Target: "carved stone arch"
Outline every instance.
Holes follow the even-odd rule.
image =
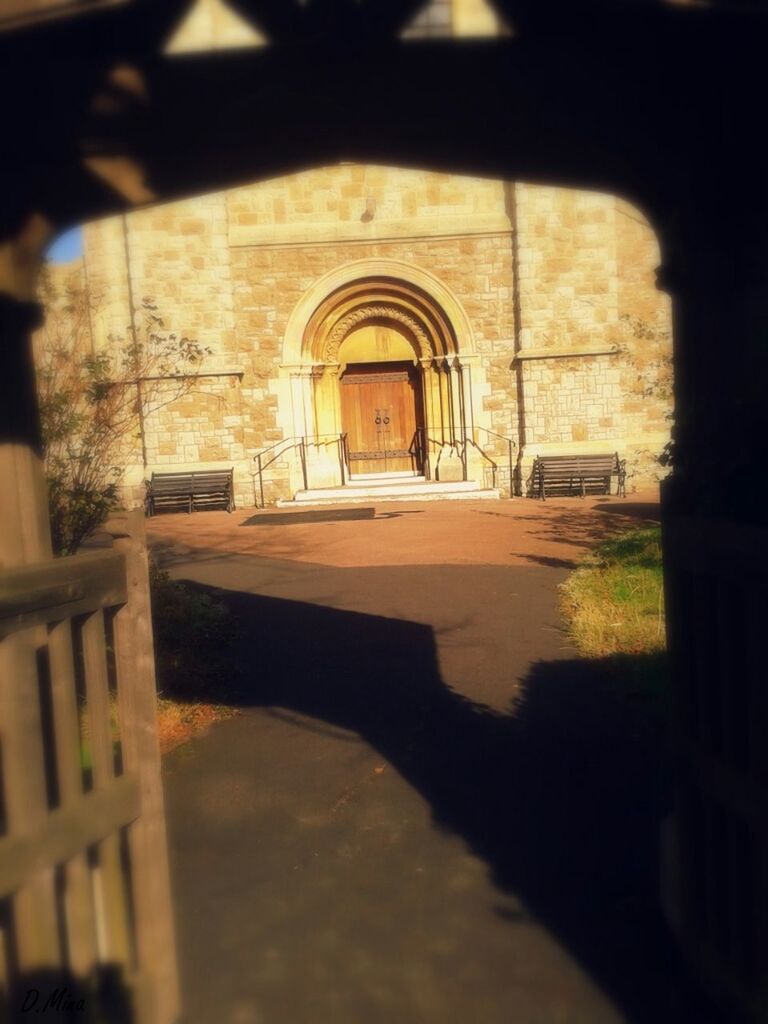
[[[322,355],[324,363],[338,363],[339,351],[342,342],[354,328],[374,319],[383,319],[403,324],[413,336],[418,347],[420,359],[429,359],[435,357],[428,335],[423,326],[416,317],[392,304],[371,304],[361,306],[339,319],[326,337]]]
[[[336,268],[316,281],[300,299],[289,318],[284,337],[283,360],[284,365],[309,365],[335,362],[345,333],[366,319],[380,316],[403,325],[412,337],[419,359],[439,358],[459,354],[472,354],[475,350],[472,328],[462,305],[448,287],[434,275],[422,268],[404,261],[388,259],[362,259]],[[374,308],[386,312],[371,313]]]

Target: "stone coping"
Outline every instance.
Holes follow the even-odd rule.
[[[597,345],[575,348],[568,348],[524,349],[516,353],[514,357],[515,361],[556,358],[583,357],[603,355],[617,355],[620,351],[619,346],[609,345],[601,345]]]
[[[270,222],[259,224],[231,224],[229,228],[229,243],[231,247],[247,247],[314,246],[340,243],[400,241],[485,235],[511,235],[512,227],[506,214],[475,214],[469,213],[449,216],[427,215],[420,219],[420,229],[414,230],[414,218],[373,221],[367,224],[350,221],[309,222],[305,221],[280,225]]]

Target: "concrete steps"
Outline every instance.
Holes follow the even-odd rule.
[[[395,477],[382,475],[368,478],[354,478],[344,487],[319,488],[298,491],[293,500],[279,500],[277,506],[294,508],[300,506],[366,503],[387,501],[468,500],[496,499],[500,497],[499,489],[483,489],[474,481],[440,482],[427,481],[422,477],[405,476]]]

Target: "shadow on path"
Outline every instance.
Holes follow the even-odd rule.
[[[510,715],[497,714],[450,691],[440,677],[433,629],[428,625],[190,584],[228,604],[244,628],[235,655],[245,668],[228,699],[235,705],[285,709],[358,734],[377,751],[430,803],[435,827],[458,833],[487,864],[498,889],[518,895],[529,913],[548,929],[633,1022],[715,1021],[689,985],[658,911],[658,829],[669,799],[662,730],[617,697],[608,664],[573,659],[535,664],[526,681],[523,696]]]

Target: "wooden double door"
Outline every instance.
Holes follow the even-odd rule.
[[[350,473],[354,475],[391,472],[421,472],[419,439],[416,432],[423,424],[420,382],[415,366],[405,363],[349,365],[341,379],[341,406],[343,431],[347,434],[347,447]]]

